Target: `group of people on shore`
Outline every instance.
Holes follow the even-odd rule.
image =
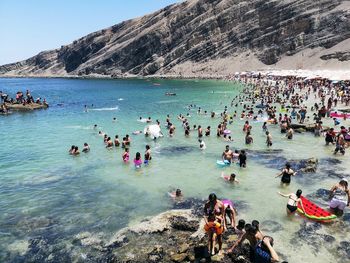
[[[1,104],[9,103],[10,104],[20,104],[24,105],[36,103],[37,104],[43,104],[48,105],[45,98],[42,101],[42,98],[38,97],[38,98],[34,100],[33,96],[31,94],[30,90],[27,89],[25,95],[24,94],[22,91],[18,91],[16,94],[15,98],[9,97],[9,95],[0,91],[0,94]]]

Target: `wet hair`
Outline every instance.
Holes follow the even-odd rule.
[[[135,156],[136,160],[140,160],[141,159],[141,155],[140,152],[137,152],[136,154],[136,158]]]
[[[115,135],[116,140],[119,136],[117,135]]]
[[[75,145],[72,145],[71,148],[71,150],[75,149]]]
[[[176,189],[176,196],[180,196],[181,194],[181,190],[180,189]]]
[[[252,227],[252,225],[248,223],[244,225],[244,228],[246,232],[250,231]]]
[[[230,176],[231,178],[235,178],[236,176],[236,174],[235,173],[231,173]]]
[[[149,147],[151,146],[147,145],[145,147],[147,150],[151,148]]]
[[[211,193],[208,198],[208,200],[212,202],[212,201],[216,201],[217,199],[217,197],[215,193]]]
[[[75,146],[75,151],[79,150],[78,149],[78,146]]]
[[[285,165],[287,169],[290,169],[291,167],[290,163],[286,163],[286,165]]]
[[[88,146],[88,144],[86,143],[84,143],[84,146]]]
[[[300,189],[298,189],[296,193],[296,195],[299,199],[302,193],[302,190]]]
[[[245,220],[244,219],[240,219],[238,222],[237,229],[242,230],[245,226]]]
[[[259,224],[260,224],[258,220],[254,220],[252,221],[252,225],[254,228],[255,226],[258,231],[259,229]]]
[[[348,183],[347,179],[343,178],[342,178],[339,183],[342,185],[343,185],[347,188],[348,187]]]

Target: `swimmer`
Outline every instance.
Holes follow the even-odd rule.
[[[90,151],[90,146],[86,143],[84,143],[84,146],[82,152],[86,153]]]
[[[115,147],[119,147],[120,145],[119,137],[120,136],[116,135],[114,141],[114,143]]]
[[[145,158],[144,163],[147,164],[148,164],[151,159],[152,159],[151,154],[150,146],[148,145],[145,146],[146,149],[144,157]]]
[[[201,150],[205,150],[206,149],[206,145],[203,140],[199,139],[198,142],[199,142],[199,146]]]
[[[129,149],[127,148],[126,147],[122,156],[122,159],[125,163],[129,161],[129,157],[130,157],[129,153]]]
[[[290,184],[291,180],[291,176],[295,176],[297,172],[295,172],[291,169],[291,165],[288,163],[286,163],[285,167],[282,171],[282,172],[277,175],[276,178],[280,176],[282,176],[281,180],[281,184],[288,184],[286,185]]]
[[[183,200],[183,194],[181,190],[182,189],[175,189],[177,190],[169,193],[167,194],[174,200],[172,201],[178,202]]]
[[[287,208],[286,206],[287,215],[291,215],[295,213],[296,212],[298,208],[298,206],[299,202],[305,214],[305,211],[302,202],[300,198],[302,193],[302,190],[298,189],[296,193],[284,194],[280,192],[277,193],[284,197],[288,197]]]
[[[106,148],[111,149],[113,147],[113,143],[110,137],[108,137],[106,141]]]
[[[73,150],[72,155],[79,155],[80,153],[78,147],[79,146],[75,146],[74,151]]]
[[[247,157],[245,151],[246,150],[241,150],[238,157],[239,161],[240,168],[241,167],[246,168],[246,163]]]
[[[142,161],[140,152],[137,152],[133,161],[136,168],[140,168],[142,163]]]
[[[235,183],[239,183],[239,182],[236,178],[236,174],[234,173],[229,174],[231,175],[225,175],[223,171],[221,174],[221,176],[225,181]]]
[[[113,117],[113,122],[116,122],[117,121],[116,117]]]
[[[229,162],[230,163],[232,162],[233,154],[234,153],[230,150],[229,145],[226,145],[225,151],[222,154],[222,160],[225,161],[225,160]]]
[[[272,137],[269,131],[266,131],[266,141],[267,147],[271,147],[272,145]]]
[[[141,131],[134,131],[133,133],[134,135],[138,135],[144,133]]]
[[[69,154],[73,154],[73,153],[75,149],[75,145],[72,145],[69,151]]]

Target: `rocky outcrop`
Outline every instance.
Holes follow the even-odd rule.
[[[321,60],[335,60],[341,63],[349,60],[349,46],[344,44],[350,37],[350,3],[345,0],[280,0],[191,0],[169,6],[152,14],[126,21],[111,27],[92,33],[58,49],[42,52],[32,58],[19,62],[0,66],[0,74],[22,76],[100,76],[121,77],[127,74],[138,75],[184,74],[200,72],[207,75],[232,73],[235,64],[243,64],[251,70],[274,64],[285,58],[289,60],[295,55],[305,52]],[[332,49],[328,55],[322,51]]]

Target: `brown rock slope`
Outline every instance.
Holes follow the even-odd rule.
[[[233,70],[246,69],[258,69],[275,67],[286,68],[321,67],[339,67],[350,66],[350,1],[342,0],[192,0],[172,5],[152,14],[126,21],[111,27],[90,34],[58,49],[42,52],[32,58],[19,62],[0,66],[0,75],[81,76],[93,75],[120,76],[124,74],[142,75],[165,74],[183,74],[196,73],[209,74],[228,73]]]

